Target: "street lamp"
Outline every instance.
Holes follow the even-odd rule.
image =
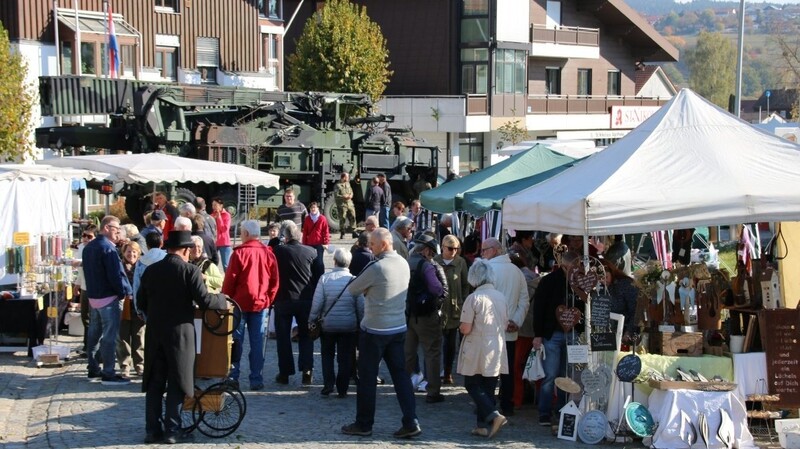
[[[738,45],[737,66],[736,89],[736,97],[734,103],[734,113],[737,117],[741,116],[742,67],[743,65],[743,45],[744,35],[745,13],[745,0],[740,0],[739,17],[739,36]]]
[[[770,89],[765,92],[766,99],[767,117],[768,119],[770,114],[769,112],[769,108],[770,110],[769,104],[771,93]]]

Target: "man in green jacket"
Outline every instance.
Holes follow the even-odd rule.
[[[340,180],[335,184],[334,191],[334,196],[337,208],[339,221],[340,239],[344,238],[345,233],[352,233],[356,224],[355,210],[353,200],[353,191],[349,179],[349,174],[345,172],[341,173]],[[345,226],[346,221],[348,225]]]

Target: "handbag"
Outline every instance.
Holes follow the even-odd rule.
[[[348,282],[342,290],[335,299],[329,308],[319,317],[315,319],[308,322],[308,334],[309,338],[313,341],[319,338],[321,334],[322,330],[322,323],[324,319],[332,309],[335,305],[338,300],[346,290],[349,285],[356,277],[352,277]]]
[[[535,350],[531,351],[528,357],[522,376],[523,379],[533,382],[544,378],[545,375],[542,362],[545,358],[545,348],[543,344],[539,350]]]

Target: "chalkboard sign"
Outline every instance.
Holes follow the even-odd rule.
[[[610,327],[611,298],[607,296],[601,295],[592,298],[590,302],[591,316],[591,327],[606,328]]]
[[[634,354],[628,354],[621,359],[618,364],[616,370],[617,376],[621,382],[632,382],[640,374],[642,366],[641,358]]]
[[[761,332],[762,344],[765,348],[769,389],[769,394],[780,394],[780,400],[778,405],[786,407],[800,407],[800,310],[794,309],[759,310],[759,321]]]
[[[617,349],[616,340],[616,333],[612,332],[594,332],[590,334],[591,342],[591,347],[592,351],[614,351]]]
[[[560,417],[557,438],[562,439],[573,441],[577,441],[577,427],[580,411],[573,401],[571,401],[560,410]]]

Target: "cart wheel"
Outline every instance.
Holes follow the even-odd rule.
[[[223,381],[210,385],[206,390],[213,389],[217,389],[224,388],[228,390],[232,394],[240,401],[243,407],[243,415],[246,414],[247,404],[246,398],[242,391],[237,387],[227,381]]]
[[[197,421],[194,416],[194,411],[197,407],[197,399],[202,395],[203,391],[202,389],[195,385],[194,390],[194,399],[185,399],[181,411],[181,419],[184,432],[190,433],[196,429],[197,425]]]
[[[235,329],[237,329],[242,318],[242,313],[240,308],[237,303],[229,298],[226,298],[229,303],[233,305],[233,310],[206,310],[203,315],[203,321],[204,325],[212,334],[220,336],[226,336],[232,334]],[[233,325],[230,331],[226,329],[224,325],[229,317],[233,317]]]
[[[223,438],[233,433],[240,426],[246,411],[245,404],[238,398],[242,396],[242,392],[225,383],[221,383],[208,388],[197,398],[193,412],[193,416],[197,429],[206,436],[214,438]]]

